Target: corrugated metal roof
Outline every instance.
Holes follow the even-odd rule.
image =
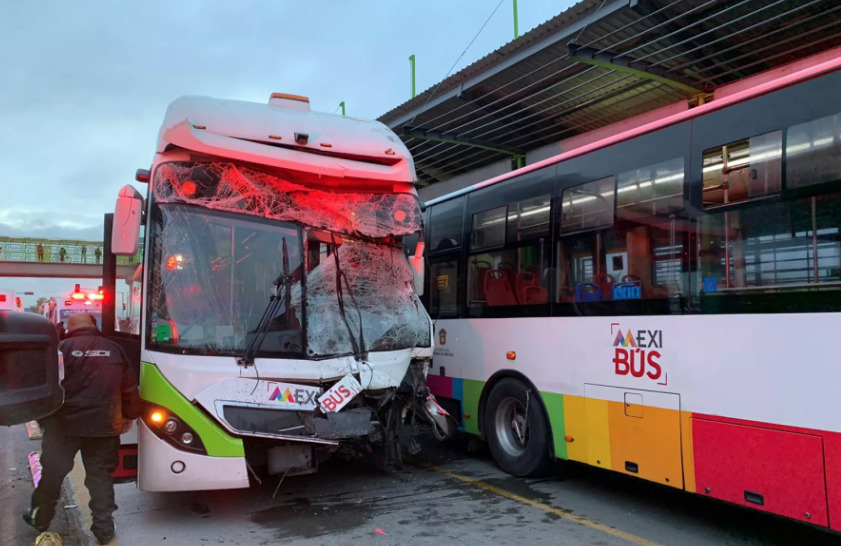
[[[421,184],[431,184],[511,156],[503,151],[520,154],[690,97],[687,89],[605,66],[595,66],[570,58],[568,43],[573,42],[616,63],[633,61],[631,66],[705,92],[841,44],[841,3],[834,0],[583,0],[574,6],[378,118],[398,133],[412,152]],[[485,148],[404,135],[404,125],[437,137],[468,139]]]

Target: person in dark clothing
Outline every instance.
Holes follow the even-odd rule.
[[[115,529],[112,514],[117,508],[114,499],[113,474],[119,463],[119,436],[129,431],[134,420],[139,416],[140,404],[137,382],[125,353],[120,346],[107,339],[92,325],[93,316],[80,313],[68,317],[68,337],[58,344],[65,361],[65,378],[62,383],[65,393],[65,402],[58,411],[39,421],[43,428],[41,464],[42,468],[41,479],[31,498],[31,506],[23,515],[24,520],[39,531],[45,531],[53,517],[64,477],[72,470],[76,453],[81,451],[86,474],[85,485],[89,489],[92,520],[91,530],[100,544],[106,544],[114,537]]]

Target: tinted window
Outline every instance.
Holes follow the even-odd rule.
[[[611,225],[613,223],[615,190],[615,177],[609,177],[565,189],[562,194],[561,217],[561,232],[567,232],[578,231]]]
[[[826,182],[841,180],[841,113],[790,127],[786,133],[786,183],[788,188],[793,189]]]
[[[430,266],[431,275],[430,292],[430,313],[433,319],[443,316],[453,316],[457,314],[458,310],[457,290],[458,280],[458,261],[454,258],[447,260],[431,261]]]
[[[462,242],[462,234],[465,196],[437,204],[431,207],[430,232],[430,251],[446,250],[460,246]]]
[[[507,207],[502,206],[491,210],[477,213],[473,215],[471,240],[471,250],[487,248],[503,245],[505,242]]]
[[[753,199],[781,191],[782,134],[780,130],[768,133],[747,138],[706,149],[703,153],[703,202],[705,208]]]

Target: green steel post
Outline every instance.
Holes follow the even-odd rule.
[[[339,103],[342,111],[342,116],[344,116],[346,115],[345,106],[345,102],[343,101]]]
[[[514,37],[515,41],[519,36],[518,29],[518,13],[517,0],[513,0],[513,11],[514,33]]]
[[[411,95],[413,99],[416,96],[415,79],[415,54],[409,56],[411,67]]]

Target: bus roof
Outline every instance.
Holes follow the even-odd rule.
[[[158,137],[157,152],[162,154],[173,146],[206,154],[338,178],[355,178],[388,182],[416,183],[414,163],[406,146],[393,132],[380,122],[310,111],[307,98],[289,95],[273,94],[268,103],[259,103],[194,96],[179,97],[169,105]]]
[[[760,95],[766,94],[824,74],[838,70],[841,66],[841,53],[827,60],[793,72],[782,71],[782,76],[758,84],[718,100],[644,124],[601,140],[596,141],[535,163],[526,167],[489,179],[436,198],[422,204],[426,207],[463,195],[484,187],[497,184],[563,161],[589,153],[593,151],[685,121],[692,119]]]

